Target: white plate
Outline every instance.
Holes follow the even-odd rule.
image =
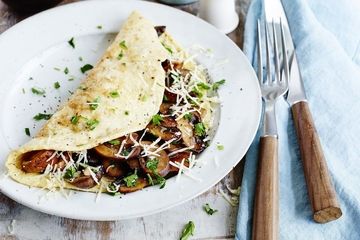
[[[178,182],[175,178],[170,179],[162,191],[155,186],[119,198],[103,194],[97,204],[93,193],[76,192],[67,199],[58,194],[46,200],[41,200],[45,191],[21,185],[7,177],[1,178],[0,188],[3,193],[18,202],[34,209],[51,214],[75,219],[98,220],[116,220],[142,216],[162,211],[191,199],[205,191],[222,179],[243,157],[253,139],[259,123],[261,104],[260,93],[256,77],[251,66],[242,52],[230,39],[205,22],[187,13],[163,5],[140,1],[129,0],[103,1],[84,1],[55,8],[36,15],[21,22],[4,33],[0,37],[0,94],[2,101],[0,108],[0,156],[1,174],[5,173],[4,163],[10,149],[14,149],[29,140],[24,131],[28,126],[33,136],[45,121],[35,123],[31,117],[42,111],[54,112],[60,102],[66,101],[71,91],[78,87],[82,75],[79,68],[86,63],[95,63],[129,14],[134,10],[138,10],[157,25],[166,25],[169,32],[186,48],[196,44],[213,50],[213,58],[200,56],[196,59],[209,68],[210,77],[215,81],[225,78],[227,83],[218,91],[222,102],[220,123],[212,144],[199,158],[206,164],[194,168],[193,175],[202,181],[196,181],[183,175]],[[43,87],[46,91],[47,98],[39,97],[30,92],[31,87]],[[72,49],[67,42],[73,36],[75,40],[76,48]],[[216,143],[223,144],[225,148],[222,152],[216,149]],[[58,80],[62,88],[55,90],[53,86]],[[216,167],[214,156],[219,160],[220,166]],[[67,76],[63,71],[66,66],[70,72]],[[68,81],[69,76],[74,76],[75,81]],[[53,70],[60,67],[61,71]],[[101,24],[102,29],[97,28]],[[83,61],[78,60],[82,57]]]

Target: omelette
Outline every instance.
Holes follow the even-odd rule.
[[[218,102],[216,91],[224,81],[210,83],[206,70],[195,62],[174,40],[166,30],[165,26],[155,26],[135,10],[123,24],[120,31],[102,56],[67,102],[63,104],[41,129],[34,138],[9,154],[6,163],[10,178],[25,185],[52,190],[65,189],[73,189],[92,192],[107,192],[111,194],[134,192],[148,186],[157,185],[163,189],[168,178],[181,173],[180,169],[193,167],[195,157],[207,147],[209,141],[208,132],[212,128],[214,112]]]

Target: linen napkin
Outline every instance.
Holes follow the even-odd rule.
[[[340,219],[324,224],[315,223],[312,219],[311,205],[308,198],[299,150],[290,109],[283,99],[279,100],[277,107],[279,139],[280,204],[280,239],[293,240],[299,239],[304,240],[338,239],[355,240],[360,239],[360,98],[360,2],[356,0],[282,0],[288,18],[309,103],[327,161],[328,166],[340,203],[343,215]],[[241,191],[236,236],[236,240],[251,239],[253,206],[256,178],[259,131],[258,135],[254,141],[247,155]],[[245,28],[245,37],[244,50],[250,61],[255,65],[256,59],[256,22],[258,18],[264,19],[262,0],[253,0],[249,8]]]

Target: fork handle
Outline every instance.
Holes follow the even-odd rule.
[[[278,186],[278,139],[274,136],[266,136],[260,138],[260,148],[257,177],[256,193],[255,198],[253,218],[252,239],[255,240],[278,240],[278,229],[279,231],[278,222],[279,215],[278,198],[279,193]]]
[[[335,190],[330,178],[324,154],[321,145],[320,140],[315,127],[309,107],[307,102],[302,101],[295,104],[291,107],[295,125],[298,140],[300,148],[300,150],[308,192],[313,212],[313,218],[315,222],[324,223],[340,218],[342,214],[339,203],[337,199]]]

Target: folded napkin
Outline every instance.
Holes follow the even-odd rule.
[[[277,107],[279,139],[280,202],[280,239],[293,240],[299,239],[304,240],[338,239],[355,240],[360,239],[360,93],[360,2],[356,0],[282,0],[287,15],[295,46],[300,68],[313,117],[318,131],[331,175],[340,203],[343,215],[340,219],[326,224],[318,224],[313,221],[311,207],[308,197],[294,126],[289,107],[283,99],[279,100]],[[236,235],[236,239],[251,239],[253,206],[256,178],[259,132],[247,155],[241,191]],[[264,18],[263,9],[263,4],[261,0],[253,0],[249,8],[245,28],[245,39],[244,50],[250,61],[255,65],[256,59],[256,22],[258,18]]]

